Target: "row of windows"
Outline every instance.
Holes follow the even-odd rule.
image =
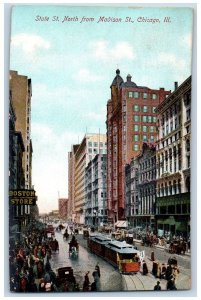
[[[143,116],[135,115],[134,114],[133,119],[135,122],[141,122],[139,121],[146,122],[151,122],[149,123],[153,122],[156,123],[157,119],[156,117],[152,116]]]
[[[155,111],[156,107],[154,106],[144,106],[146,105],[142,106],[139,105],[135,104],[137,105],[133,105],[133,111],[138,112],[142,111],[143,112],[150,112],[155,113]]]
[[[149,132],[151,133],[156,132],[156,127],[154,126],[150,126],[142,125],[144,126],[134,125],[133,128],[134,131],[137,132],[141,131],[144,132]]]
[[[88,147],[92,147],[92,144],[94,147],[98,147],[98,142],[88,142]],[[100,142],[99,145],[100,147],[104,147],[104,144],[103,142]],[[107,145],[107,143],[105,143],[105,145]]]
[[[139,98],[148,99],[156,100],[158,99],[158,95],[154,93],[150,94],[146,93],[147,92],[142,93],[138,92],[128,92],[128,98],[132,98],[139,99]]]
[[[147,135],[137,135],[137,134],[133,136],[133,140],[134,142],[143,141],[148,141],[148,138],[150,141],[154,141],[155,139],[155,138],[152,134],[149,138]]]

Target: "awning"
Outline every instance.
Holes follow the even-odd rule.
[[[125,219],[125,221],[118,221],[114,224],[116,227],[123,228],[127,228],[128,227],[128,223]]]

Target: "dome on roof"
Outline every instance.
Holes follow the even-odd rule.
[[[120,70],[118,69],[117,68],[116,73],[117,75],[115,77],[111,85],[112,86],[116,86],[121,87],[124,82],[122,78],[119,74],[120,74]]]

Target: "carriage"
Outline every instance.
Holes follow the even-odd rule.
[[[77,258],[78,257],[79,249],[79,245],[77,241],[74,236],[73,237],[72,239],[69,243],[69,257],[73,258]]]

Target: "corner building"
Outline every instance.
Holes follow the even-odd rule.
[[[139,155],[144,141],[154,142],[157,136],[156,127],[157,116],[155,112],[156,107],[163,101],[170,92],[160,88],[159,90],[151,89],[145,86],[139,86],[134,82],[131,81],[131,75],[127,75],[127,80],[125,83],[120,75],[120,71],[116,69],[116,75],[110,87],[111,89],[111,98],[107,104],[107,151],[108,155],[107,162],[107,190],[108,212],[109,221],[113,223],[117,221],[125,218],[125,165],[130,163],[131,159]]]

